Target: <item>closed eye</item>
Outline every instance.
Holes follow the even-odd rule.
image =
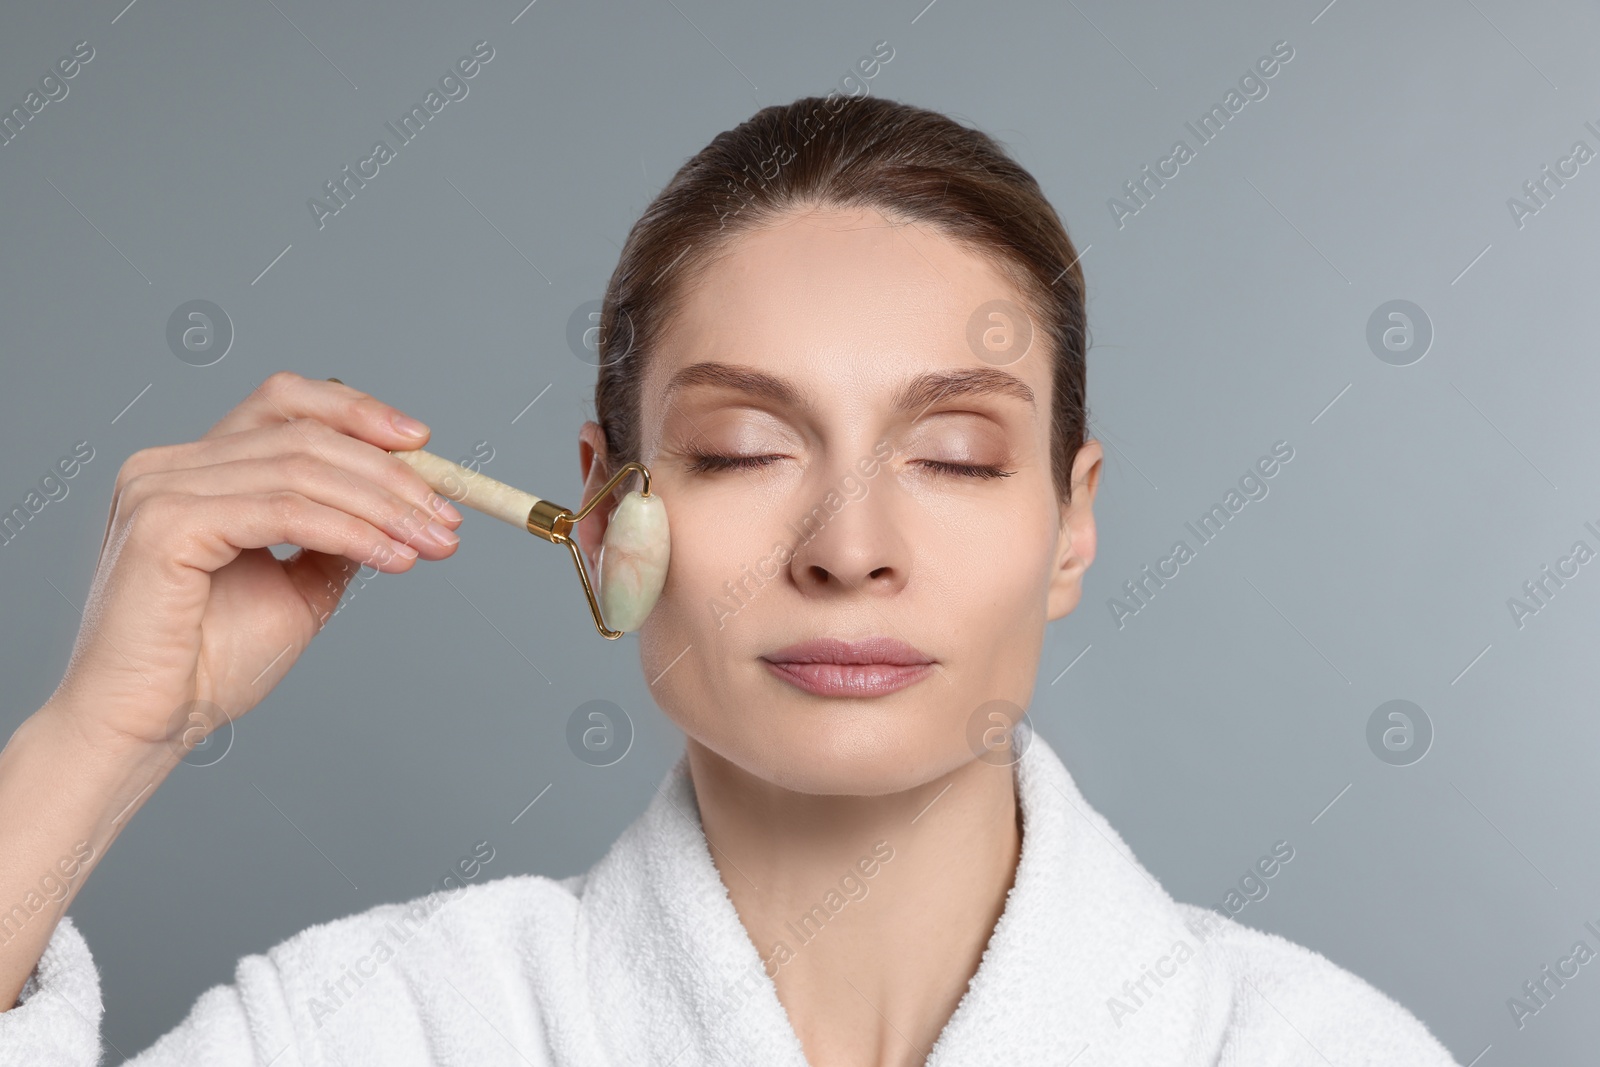
[[[762,468],[783,457],[776,455],[732,456],[699,452],[694,452],[692,462],[685,468],[691,473],[709,473],[737,469],[751,469]],[[992,465],[969,465],[936,460],[917,461],[936,473],[940,474],[987,479],[1008,477],[1017,472]]]
[[[694,461],[685,468],[691,473],[706,473],[736,469],[747,469],[763,467],[781,457],[773,455],[757,456],[730,456],[698,452],[692,454]]]
[[[1013,470],[1006,470],[994,465],[968,465],[935,460],[918,461],[937,472],[988,479],[993,478],[1008,477],[1017,472]]]

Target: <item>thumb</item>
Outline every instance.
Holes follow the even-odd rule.
[[[346,557],[324,552],[301,548],[293,555],[282,561],[286,574],[305,602],[318,632],[337,610],[350,581],[365,564],[358,564]]]

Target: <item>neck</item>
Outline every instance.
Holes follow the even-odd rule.
[[[906,792],[875,796],[803,794],[766,782],[690,739],[687,745],[696,798],[713,859],[811,1064],[863,1067],[922,1063],[964,993],[1005,904],[1021,849],[1021,821],[1011,769],[975,760]]]

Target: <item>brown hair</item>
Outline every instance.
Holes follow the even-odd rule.
[[[639,456],[640,391],[644,368],[640,355],[650,352],[695,281],[733,238],[791,211],[815,207],[872,207],[894,220],[923,223],[991,260],[1018,286],[1034,319],[1035,338],[1047,340],[1054,359],[1052,380],[1051,461],[1055,488],[1061,501],[1070,501],[1072,463],[1086,436],[1086,320],[1083,272],[1066,230],[1034,178],[993,139],[940,113],[888,99],[834,94],[765,107],[735,128],[721,133],[682,166],[633,226],[604,296],[600,319],[596,419],[604,431],[611,470]]]

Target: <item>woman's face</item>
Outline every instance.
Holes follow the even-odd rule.
[[[892,224],[874,210],[816,209],[740,236],[695,286],[647,362],[641,395],[641,456],[668,511],[672,540],[669,574],[657,606],[638,632],[643,670],[657,703],[692,739],[758,778],[802,792],[874,795],[908,789],[954,770],[983,751],[983,732],[1020,715],[1031,699],[1046,622],[1073,610],[1096,545],[1091,507],[1099,471],[1100,445],[1090,440],[1076,457],[1072,506],[1057,499],[1050,464],[1051,363],[1042,329],[1024,355],[1006,347],[1005,317],[990,319],[984,306],[1000,299],[1022,308],[1022,294],[986,259],[923,227]],[[902,642],[924,666],[777,666],[784,649],[816,638]],[[597,424],[583,428],[585,499],[602,484]],[[592,563],[603,524],[587,521],[580,533]]]

